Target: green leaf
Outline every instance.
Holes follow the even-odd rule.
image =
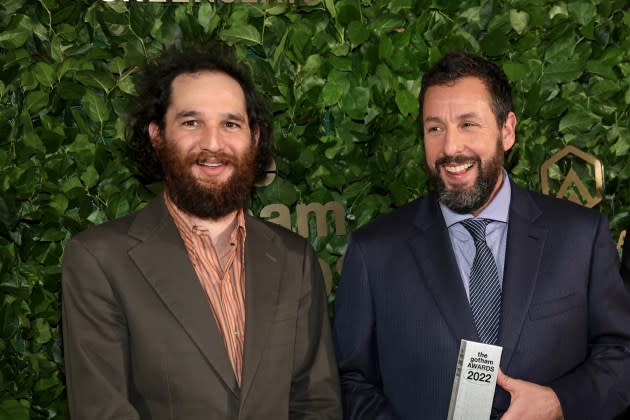
[[[577,79],[582,74],[583,70],[582,64],[567,59],[562,61],[546,64],[543,69],[543,75],[548,81],[557,82],[568,82]]]
[[[361,21],[361,13],[358,7],[357,8],[358,3],[352,0],[342,0],[336,2],[335,6],[336,12],[336,20],[341,26],[346,27],[353,21]]]
[[[120,1],[106,1],[105,4],[112,10],[118,14],[123,14],[129,12],[125,3]]]
[[[100,224],[108,220],[106,215],[104,211],[101,209],[95,209],[86,219],[93,224]]]
[[[549,18],[552,19],[557,16],[568,17],[568,11],[566,3],[562,2],[552,6],[549,10]]]
[[[349,93],[342,100],[341,106],[343,111],[347,113],[352,119],[363,119],[368,109],[370,94],[369,88],[358,86],[352,88]]]
[[[50,326],[46,320],[41,318],[37,318],[33,326],[35,338],[34,336],[35,342],[42,344],[46,343],[50,341],[52,337]]]
[[[287,9],[287,5],[286,4],[272,5],[271,4],[266,6],[265,10],[265,14],[267,15],[274,16],[278,16],[283,14],[286,13]]]
[[[109,110],[105,101],[103,97],[95,92],[91,90],[87,90],[82,100],[82,103],[86,110],[88,115],[92,121],[103,123],[109,119]]]
[[[257,44],[261,45],[261,37],[259,31],[254,26],[250,25],[244,25],[242,26],[229,28],[222,31],[220,35],[221,39],[228,41],[236,42],[241,41],[245,41],[246,43]]]
[[[381,59],[385,59],[391,56],[392,53],[394,48],[393,43],[390,37],[386,36],[385,36],[380,39],[379,44],[379,58]]]
[[[46,152],[46,148],[38,135],[34,131],[26,131],[23,135],[23,142],[25,146],[32,150],[44,153]]]
[[[24,45],[28,39],[30,34],[25,29],[19,28],[21,29],[16,29],[7,31],[3,31],[0,35],[0,45],[13,49],[18,48]]]
[[[11,19],[10,28],[3,29],[0,33],[0,44],[6,48],[10,48],[15,49],[23,46],[29,38],[34,28],[34,24],[30,18],[22,14],[17,14]]]
[[[417,99],[412,93],[405,89],[403,90],[398,90],[396,93],[396,104],[401,114],[405,116],[409,115],[416,116],[419,114],[419,104]]]
[[[60,216],[64,214],[68,207],[69,203],[68,199],[65,195],[57,194],[50,198],[51,199],[49,204],[52,209],[54,209],[55,213]]]
[[[118,88],[123,92],[129,95],[135,95],[136,93],[135,85],[130,77],[126,77],[119,79],[119,80],[117,84]]]
[[[215,6],[209,3],[204,3],[199,7],[198,14],[198,23],[202,26],[206,33],[212,32],[216,26],[216,24],[213,24],[216,15]]]
[[[87,86],[94,87],[102,90],[108,92],[112,89],[115,84],[114,78],[111,73],[109,73],[98,71],[80,71],[75,74],[75,79],[79,81],[83,84]]]
[[[516,32],[520,35],[527,29],[530,17],[528,13],[523,11],[518,11],[514,9],[511,9],[509,14],[510,16],[510,21],[511,25],[515,32]]]
[[[60,63],[63,62],[64,58],[63,47],[62,42],[59,36],[54,36],[51,41],[50,49],[51,51],[51,57],[56,63]]]
[[[349,88],[349,83],[346,81],[344,84],[341,80],[336,82],[329,82],[326,84],[324,86],[321,93],[320,102],[323,106],[331,106],[338,103],[341,98],[344,94]]]
[[[330,15],[334,18],[336,17],[337,13],[335,6],[335,1],[333,0],[324,0],[324,4]]]
[[[308,57],[304,65],[301,70],[301,74],[308,75],[314,74],[315,75],[319,74],[319,71],[322,65],[323,61],[321,55],[315,54]]]
[[[277,69],[280,58],[285,54],[286,54],[286,41],[289,33],[287,30],[282,37],[279,44],[278,44],[274,50],[273,54],[272,63],[272,67],[273,69]]]
[[[0,420],[29,420],[30,416],[28,408],[20,403],[20,401],[16,400],[7,399],[0,402]]]
[[[611,150],[616,156],[620,157],[624,157],[628,155],[628,151],[630,150],[630,141],[628,141],[628,139],[619,138],[616,143],[612,145]]]
[[[596,7],[593,3],[584,1],[573,1],[568,3],[568,9],[570,16],[575,17],[580,25],[585,25],[591,22],[595,17],[597,13]]]
[[[71,175],[61,183],[60,188],[64,193],[68,193],[72,190],[76,188],[82,190],[83,188],[79,177],[75,175]],[[59,209],[63,208],[63,206],[53,207]],[[59,203],[63,203],[62,199],[61,197]]]
[[[28,92],[25,102],[25,110],[32,114],[36,113],[48,105],[49,97],[48,92],[38,91]]]
[[[111,219],[115,219],[127,215],[130,211],[130,205],[128,197],[119,194],[110,199],[107,205],[106,212],[107,216]]]
[[[507,62],[502,64],[503,69],[510,80],[515,81],[526,79],[530,71],[528,66],[524,64],[516,62]]]
[[[590,129],[597,123],[600,122],[601,119],[592,113],[584,111],[569,111],[560,121],[559,126],[559,130],[564,133],[581,133]]]
[[[265,187],[264,192],[266,199],[273,203],[282,203],[286,205],[292,205],[297,201],[298,195],[294,186],[286,180],[280,177],[276,177],[274,181],[269,186]]]
[[[3,304],[0,308],[0,338],[7,339],[11,338],[16,334],[19,329],[20,325],[18,317],[17,304]]]
[[[86,168],[86,169],[81,176],[81,179],[86,188],[90,188],[94,186],[98,183],[99,179],[99,174],[95,168],[91,165]]]
[[[55,70],[54,66],[44,62],[40,62],[35,65],[35,76],[41,85],[49,87],[52,87],[56,80]]]
[[[488,32],[486,36],[482,39],[481,43],[480,43],[485,53],[490,56],[500,56],[508,52],[511,48],[509,40],[504,34],[502,29],[499,28]]]
[[[348,31],[348,36],[354,48],[364,42],[368,39],[370,34],[368,29],[362,22],[358,21],[354,21],[349,24],[347,31]]]

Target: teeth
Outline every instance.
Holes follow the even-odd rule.
[[[211,167],[213,168],[218,167],[222,165],[221,163],[215,163],[205,162],[201,162],[200,165],[202,166]]]
[[[455,166],[444,166],[444,168],[447,172],[452,173],[460,173],[465,171],[471,167],[473,166],[473,161],[469,163],[463,164]]]

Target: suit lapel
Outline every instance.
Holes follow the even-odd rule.
[[[465,292],[446,226],[434,194],[425,199],[421,200],[415,223],[419,233],[409,238],[409,243],[421,274],[420,278],[424,280],[453,335],[458,340],[462,339],[479,340],[472,317],[472,313]]]
[[[509,216],[509,224],[506,249],[505,271],[503,281],[502,313],[499,337],[499,342],[503,347],[502,365],[507,368],[518,342],[523,324],[528,312],[539,275],[540,265],[548,232],[547,227],[537,222],[540,211],[526,191],[511,183],[512,193]]]
[[[236,379],[224,345],[223,339],[204,291],[190,261],[181,237],[164,204],[161,193],[147,208],[139,213],[129,231],[130,235],[142,241],[128,253],[167,308],[178,321],[228,388],[235,396],[239,395]]]
[[[247,235],[245,250],[245,273],[246,277],[245,300],[246,315],[245,322],[245,332],[243,370],[241,390],[241,407],[246,400],[267,342],[278,303],[279,290],[286,254],[273,240],[273,232],[261,222],[251,217],[247,217],[246,221]]]

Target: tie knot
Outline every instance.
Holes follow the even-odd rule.
[[[474,242],[476,243],[481,241],[486,242],[486,229],[487,225],[492,221],[488,219],[469,218],[460,222],[469,232],[473,238]]]

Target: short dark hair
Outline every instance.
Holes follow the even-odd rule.
[[[426,92],[431,86],[442,85],[447,85],[465,77],[475,77],[481,80],[487,88],[491,98],[491,106],[499,127],[503,126],[512,107],[512,94],[508,78],[501,68],[491,61],[481,56],[465,51],[460,51],[447,54],[429,68],[422,78],[419,100],[420,109],[422,109]]]
[[[131,102],[126,134],[127,140],[127,157],[135,164],[140,175],[151,181],[161,180],[164,175],[161,163],[152,145],[148,129],[151,122],[156,122],[162,132],[165,127],[165,114],[170,104],[172,82],[177,76],[205,71],[224,73],[238,82],[244,93],[249,124],[252,134],[259,133],[255,164],[255,181],[265,178],[267,168],[270,162],[273,141],[271,124],[267,110],[253,83],[242,66],[237,64],[232,50],[226,45],[217,41],[203,47],[199,44],[186,44],[181,47],[172,46],[165,49],[155,58],[147,62],[139,73],[136,82],[136,95]]]

